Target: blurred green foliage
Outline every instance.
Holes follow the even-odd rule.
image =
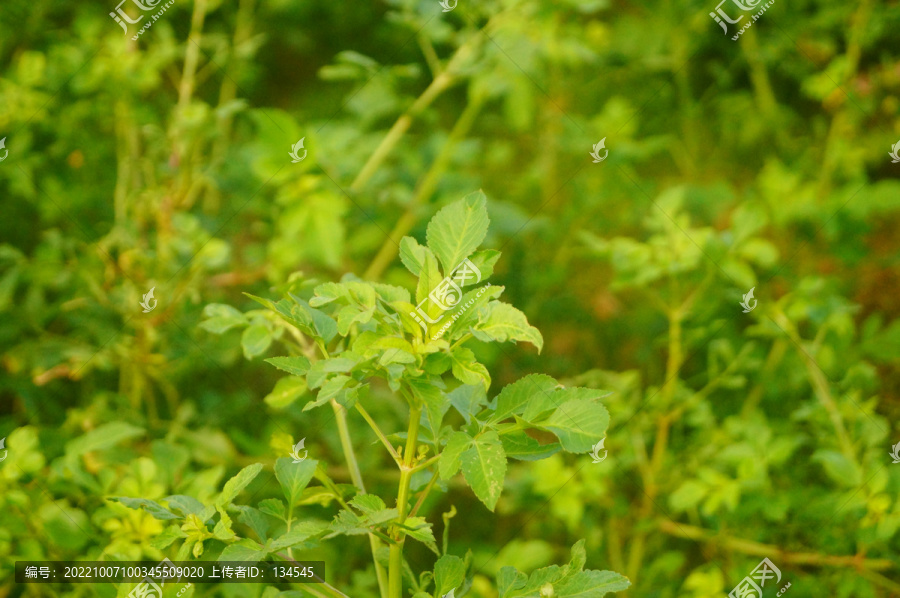
[[[780,568],[790,597],[876,598],[900,595],[900,470],[887,453],[899,441],[900,271],[900,185],[887,152],[900,136],[900,69],[896,36],[900,6],[879,0],[778,2],[734,43],[709,16],[716,3],[507,0],[466,3],[444,14],[436,0],[391,0],[381,3],[179,0],[134,43],[109,16],[115,3],[6,0],[0,8],[0,135],[10,153],[0,166],[0,432],[10,453],[0,465],[0,595],[125,596],[128,585],[16,586],[9,575],[14,560],[172,559],[163,521],[108,498],[188,496],[208,507],[238,471],[264,464],[235,505],[280,498],[276,463],[299,437],[339,487],[352,481],[329,412],[302,408],[313,397],[269,365],[283,334],[243,293],[277,299],[296,283],[339,282],[346,274],[410,289],[417,282],[397,257],[403,235],[425,240],[425,224],[441,207],[482,187],[491,221],[483,247],[503,251],[490,279],[544,336],[541,355],[526,346],[473,344],[473,357],[490,372],[490,396],[527,374],[546,373],[567,386],[609,389],[608,459],[596,465],[584,454],[511,464],[493,514],[457,477],[421,505],[438,539],[449,524],[449,553],[473,555],[472,595],[490,597],[505,565],[526,572],[577,558],[576,540],[585,538],[586,567],[625,573],[634,585],[620,596],[706,598],[726,594],[766,556]],[[352,536],[298,554],[327,561],[326,579],[353,598],[375,596],[376,579],[366,539]],[[392,497],[398,478],[364,421],[348,418],[372,495]],[[386,392],[366,408],[385,430],[404,430],[405,404]],[[193,587],[185,595],[272,596],[276,588],[231,584]],[[436,555],[424,547],[406,551],[414,571],[433,571]],[[334,513],[312,495],[303,516],[327,520]],[[603,137],[610,157],[595,165],[587,152]],[[287,152],[304,137],[307,159],[292,165]],[[205,539],[207,558],[226,548],[222,535]],[[759,306],[744,314],[738,303],[752,286]],[[152,286],[159,306],[145,314],[138,304]],[[235,519],[234,529],[249,537],[251,526]]]

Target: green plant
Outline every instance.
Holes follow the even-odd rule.
[[[276,302],[253,296],[268,310],[243,313],[224,305],[209,305],[203,327],[217,333],[243,326],[242,343],[247,358],[262,354],[277,338],[291,354],[266,360],[291,375],[278,381],[266,402],[281,409],[313,391],[303,411],[331,405],[354,488],[338,485],[329,477],[326,466],[315,460],[278,459],[274,469],[286,500],[267,498],[254,507],[232,502],[263,468],[261,464],[248,466],[226,484],[220,496],[210,505],[182,496],[168,497],[168,508],[147,499],[115,498],[128,506],[147,509],[155,518],[184,520],[166,530],[157,546],[183,539],[177,558],[201,557],[205,540],[226,542],[220,560],[259,560],[273,555],[293,559],[293,549],[338,536],[368,535],[382,597],[401,598],[404,575],[415,598],[437,597],[470,589],[475,571],[471,551],[463,558],[447,553],[447,527],[439,549],[430,523],[417,512],[435,486],[460,472],[479,500],[493,512],[501,493],[509,458],[532,462],[560,452],[585,453],[604,436],[610,414],[598,400],[606,393],[590,388],[565,388],[549,376],[534,373],[508,385],[491,401],[486,398],[492,380],[486,367],[478,362],[467,342],[530,342],[540,350],[544,341],[522,312],[498,300],[504,289],[498,285],[475,288],[474,276],[461,280],[460,310],[451,316],[427,296],[467,258],[486,279],[501,255],[496,250],[478,250],[489,224],[484,193],[476,192],[440,210],[427,227],[427,247],[406,236],[400,244],[401,261],[418,280],[414,302],[426,302],[427,327],[417,316],[410,293],[402,287],[361,281],[349,276],[339,283],[327,282],[313,287],[294,277],[285,298]],[[509,566],[501,569],[496,583],[501,598],[540,596],[600,597],[629,587],[628,579],[611,571],[583,570],[586,556],[582,541],[577,543],[570,564],[539,569],[529,577]],[[395,506],[366,490],[346,421],[348,411],[357,411],[377,436],[400,472]],[[407,432],[386,433],[369,414],[365,405],[384,392],[402,398],[408,408]],[[421,543],[438,557],[434,570],[413,575],[402,554],[408,538]],[[313,495],[317,501],[335,501],[342,507],[330,523],[307,519],[295,509]],[[256,539],[236,534],[230,513],[254,532]],[[533,429],[554,435],[556,440],[543,444],[528,434]],[[344,595],[328,585],[311,591],[317,595]],[[456,426],[448,415],[451,406],[458,414]],[[323,487],[307,487],[314,477]],[[282,529],[268,535],[273,522]],[[422,488],[414,505],[411,493]]]

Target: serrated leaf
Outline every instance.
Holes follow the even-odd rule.
[[[240,512],[238,519],[239,522],[251,528],[263,542],[267,542],[267,533],[269,526],[269,522],[263,513],[258,510],[246,505],[242,505],[237,507]]]
[[[535,426],[554,433],[559,439],[564,450],[574,453],[586,453],[604,436],[609,422],[609,414],[605,407],[599,402],[588,399],[576,399],[563,402],[548,418]]]
[[[289,376],[279,379],[276,383],[272,391],[264,398],[264,402],[275,409],[282,409],[292,404],[307,391],[305,379],[297,376]]]
[[[450,402],[447,396],[431,381],[420,379],[408,379],[408,383],[415,397],[424,403],[428,423],[431,430],[435,443],[437,443],[443,417],[450,406]]]
[[[205,521],[212,515],[212,513],[206,514],[209,508],[193,497],[184,495],[173,495],[163,499],[167,502],[169,509],[179,511],[184,516],[192,514],[196,515]]]
[[[312,478],[318,465],[318,461],[310,459],[306,459],[298,463],[293,463],[292,459],[282,457],[277,459],[275,467],[275,474],[281,486],[289,505],[296,505],[304,490]]]
[[[448,398],[453,406],[463,417],[468,425],[473,417],[482,410],[480,409],[487,404],[486,393],[484,386],[480,384],[474,385],[461,385],[448,394]]]
[[[227,546],[222,552],[218,560],[221,562],[231,561],[248,562],[255,562],[264,559],[269,553],[265,547],[248,539],[242,539],[235,543]]]
[[[173,513],[161,505],[151,500],[142,498],[120,497],[110,497],[107,499],[114,502],[118,502],[129,508],[137,510],[145,510],[156,519],[161,520],[167,520],[182,519],[179,515]]]
[[[527,341],[537,347],[539,354],[542,349],[543,341],[541,333],[534,327],[528,324],[527,318],[522,312],[508,304],[497,301],[493,301],[487,305],[486,310],[482,310],[479,320],[474,326],[470,327],[472,334],[478,339],[485,342],[495,341],[499,342],[516,341]]]
[[[505,452],[496,432],[491,431],[483,434],[473,440],[472,445],[460,455],[460,459],[464,477],[479,499],[487,506],[489,510],[493,511],[502,491],[507,465]]]
[[[531,404],[549,402],[552,409],[558,406],[549,397],[555,390],[558,382],[549,376],[542,374],[530,374],[504,387],[497,397],[497,406],[494,413],[489,419],[488,423],[496,423],[513,415],[522,415]],[[528,417],[525,421],[530,421]]]
[[[481,385],[487,390],[490,386],[491,378],[485,366],[476,361],[474,354],[470,349],[463,347],[458,347],[451,352],[452,366],[452,372],[455,378],[464,384],[473,385]]]
[[[465,259],[477,249],[486,236],[489,225],[489,220],[486,207],[486,197],[480,189],[443,208],[432,218],[427,227],[426,233],[427,245],[440,261],[444,272],[448,276]]]
[[[284,520],[286,519],[286,512],[284,503],[278,499],[271,498],[260,501],[258,505],[261,512],[271,515],[279,519]]]
[[[513,566],[503,566],[500,570],[497,576],[497,585],[499,594],[499,598],[507,598],[510,592],[523,588],[528,580],[525,574],[518,571]]]
[[[455,431],[450,437],[447,444],[441,454],[438,464],[439,473],[442,480],[446,480],[454,476],[460,468],[460,457],[462,453],[468,449],[473,439],[467,434],[460,431]]]
[[[284,357],[275,357],[264,360],[279,369],[295,376],[305,376],[310,368],[310,362],[305,356],[286,356]]]
[[[435,564],[434,571],[435,593],[442,596],[461,585],[465,578],[465,565],[463,559],[453,555],[443,555]]]
[[[555,598],[602,598],[610,592],[617,592],[629,588],[631,583],[627,578],[618,573],[610,571],[586,570],[566,578],[557,584],[554,584]]]
[[[399,256],[405,267],[415,276],[419,277],[425,261],[425,256],[428,249],[422,246],[413,238],[408,236],[402,238],[400,243]]]
[[[559,443],[553,443],[542,445],[539,442],[522,431],[516,431],[505,434],[501,434],[501,439],[508,458],[513,458],[524,461],[534,461],[543,459],[553,455],[560,451],[561,447]]]
[[[215,503],[216,507],[224,507],[231,503],[243,489],[252,482],[262,469],[262,464],[257,463],[244,468],[226,483],[221,494],[217,499]]]
[[[302,521],[293,523],[291,531],[286,533],[273,541],[269,548],[273,551],[280,550],[297,545],[315,536],[328,529],[328,525],[322,522],[308,521]]]

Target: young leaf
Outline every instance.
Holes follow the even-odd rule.
[[[414,275],[419,277],[425,262],[425,254],[430,250],[420,245],[414,238],[406,236],[402,238],[400,243],[399,256],[405,267]]]
[[[461,454],[460,459],[464,477],[479,499],[487,506],[489,510],[493,511],[502,491],[507,467],[505,451],[496,432],[491,431],[483,434],[474,440],[471,446]]]
[[[125,497],[109,497],[108,500],[115,502],[119,502],[129,508],[137,510],[145,509],[149,513],[156,519],[161,520],[167,520],[180,519],[181,517],[170,511],[154,501],[148,499]]]
[[[257,463],[244,468],[236,475],[225,484],[222,492],[214,504],[218,507],[224,507],[231,503],[243,489],[252,482],[262,469],[262,464]]]
[[[501,434],[502,443],[508,457],[526,461],[532,461],[544,459],[560,451],[561,447],[559,443],[553,443],[542,445],[536,440],[520,430],[506,434]]]
[[[452,364],[452,373],[458,380],[464,384],[471,385],[482,385],[486,391],[490,386],[491,379],[486,367],[482,364],[476,361],[474,354],[471,350],[465,347],[458,347],[451,352]]]
[[[469,329],[477,339],[485,342],[496,341],[500,342],[513,341],[527,341],[537,347],[539,354],[542,349],[543,341],[541,333],[534,327],[528,324],[526,316],[522,312],[508,304],[495,301],[488,304],[486,310],[481,311],[478,323]]]
[[[424,403],[429,426],[432,432],[433,437],[436,443],[437,441],[443,417],[449,408],[450,404],[448,397],[432,382],[424,379],[410,379],[408,382],[414,396]]]
[[[478,248],[487,233],[489,222],[486,206],[486,198],[483,192],[479,190],[445,207],[436,214],[428,224],[426,232],[427,244],[440,261],[445,275],[449,276],[454,269]]]
[[[288,458],[280,458],[276,460],[275,470],[275,474],[281,486],[289,505],[296,505],[304,490],[312,478],[318,464],[318,460],[306,459],[299,463],[293,463],[293,460]]]

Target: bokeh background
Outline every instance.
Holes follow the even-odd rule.
[[[888,454],[900,438],[900,302],[900,168],[888,154],[900,137],[900,5],[893,1],[779,0],[735,42],[709,16],[715,1],[465,0],[446,13],[436,1],[179,0],[135,42],[111,19],[114,1],[5,0],[0,8],[0,133],[10,154],[0,165],[0,430],[10,454],[0,465],[0,596],[116,596],[113,585],[15,586],[10,577],[14,560],[158,559],[169,554],[152,545],[164,526],[147,514],[105,500],[110,495],[212,497],[237,470],[250,463],[271,464],[300,437],[340,482],[350,482],[329,412],[301,412],[307,397],[286,406],[269,396],[281,374],[261,360],[279,354],[265,336],[247,341],[239,327],[217,335],[202,325],[204,306],[216,303],[254,309],[244,292],[274,298],[290,276],[337,281],[346,273],[409,287],[414,282],[395,256],[400,236],[424,237],[424,225],[439,208],[481,187],[487,195],[491,224],[485,247],[503,250],[491,281],[542,331],[546,343],[540,356],[531,345],[477,348],[498,389],[528,373],[546,373],[569,383],[612,390],[606,461],[571,455],[512,465],[496,514],[490,513],[461,482],[431,495],[423,510],[440,538],[451,505],[450,552],[472,551],[480,568],[473,594],[491,597],[494,573],[505,564],[524,570],[566,561],[573,542],[586,537],[589,568],[617,570],[633,579],[629,598],[721,598],[766,556],[780,568],[790,597],[883,598],[900,595],[900,468]],[[361,536],[326,543],[314,554],[328,563],[328,579],[353,598],[375,596],[368,542]],[[397,475],[359,417],[350,421],[372,492],[391,498]],[[402,429],[403,404],[384,398],[369,407],[384,429]],[[262,596],[262,585],[194,586],[193,595]],[[409,550],[414,570],[431,570],[433,554]],[[309,156],[293,165],[287,152],[302,137]],[[143,314],[138,303],[152,286],[159,307]],[[610,154],[595,164],[588,153],[602,138]],[[738,304],[752,286],[758,307],[746,314]],[[329,508],[310,503],[309,511],[327,517]]]

